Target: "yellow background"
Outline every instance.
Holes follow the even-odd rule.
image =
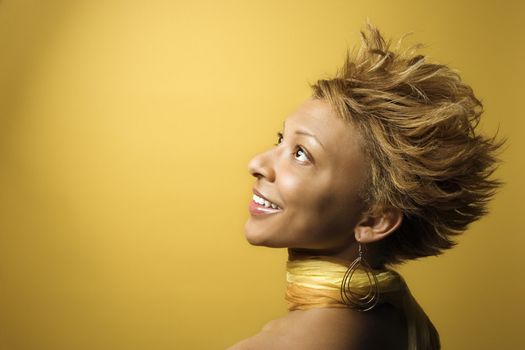
[[[335,72],[343,60],[346,48],[356,43],[367,17],[390,37],[413,31],[406,43],[424,42],[430,60],[456,67],[486,105],[483,130],[510,138],[497,175],[508,183],[491,204],[491,214],[474,225],[459,239],[460,245],[440,257],[411,262],[401,268],[414,293],[439,329],[444,349],[517,349],[522,347],[525,283],[523,256],[523,180],[524,120],[523,115],[525,42],[523,1],[249,1],[69,1],[5,0],[0,2],[0,350],[221,349],[257,332],[264,323],[286,313],[283,299],[285,251],[248,246],[242,233],[253,184],[245,166],[252,155],[272,146],[284,118],[309,94],[308,83]]]

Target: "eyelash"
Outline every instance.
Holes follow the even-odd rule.
[[[298,145],[296,148],[296,149],[293,154],[295,157],[295,154],[298,152],[296,151],[301,151],[306,157],[310,162],[311,160],[311,158],[308,153],[302,147]],[[278,141],[273,145],[277,146],[281,143],[283,139],[283,135],[281,132],[277,132]]]

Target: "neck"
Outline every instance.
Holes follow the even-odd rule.
[[[328,307],[333,308],[355,308],[361,311],[367,311],[376,306],[379,302],[383,302],[395,295],[404,288],[404,281],[394,270],[371,270],[362,265],[357,265],[348,266],[346,262],[335,256],[322,256],[296,257],[295,260],[288,260],[286,266],[286,274],[287,286],[285,299],[287,300],[289,311],[300,310],[306,310],[312,308]]]
[[[288,260],[292,261],[307,256],[325,256],[340,260],[346,261],[350,265],[358,256],[358,243],[355,242],[345,247],[333,249],[316,249],[294,248],[288,248]],[[372,269],[384,269],[385,265],[381,258],[377,244],[366,244],[366,252],[364,253],[364,257]]]

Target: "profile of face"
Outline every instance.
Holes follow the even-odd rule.
[[[250,216],[245,225],[245,236],[251,244],[271,247],[313,249],[338,249],[356,241],[354,230],[360,219],[365,205],[359,196],[360,190],[366,181],[367,171],[366,158],[362,149],[362,140],[355,127],[337,116],[327,101],[320,99],[308,99],[284,122],[284,128],[276,146],[254,157],[248,164],[250,174],[255,177],[254,194],[250,207]]]

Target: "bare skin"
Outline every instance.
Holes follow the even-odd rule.
[[[367,162],[363,149],[362,139],[354,126],[338,117],[325,100],[310,99],[304,102],[285,122],[285,128],[275,147],[254,157],[249,164],[249,172],[256,178],[254,193],[278,207],[265,209],[262,215],[253,213],[246,223],[245,232],[247,240],[254,245],[288,249],[290,260],[302,255],[324,255],[346,260],[350,264],[357,255],[358,243],[366,243],[368,248],[366,258],[373,268],[381,267],[381,257],[378,243],[400,226],[402,219],[402,212],[395,208],[384,208],[368,211],[360,196],[367,179]],[[406,349],[407,333],[404,318],[392,305],[384,304],[364,313],[350,309],[324,308],[293,311],[281,318],[270,322],[262,328],[260,333],[233,346],[229,350],[287,349],[292,350],[327,349],[331,350]]]
[[[373,250],[373,243],[381,240],[395,230],[401,224],[402,214],[398,208],[382,208],[372,213],[365,212],[366,206],[361,197],[361,193],[368,177],[368,164],[364,154],[361,136],[353,125],[338,117],[325,100],[310,99],[306,101],[285,121],[283,133],[276,146],[256,156],[248,164],[250,174],[256,178],[254,193],[262,196],[282,208],[267,215],[251,215],[245,225],[245,234],[248,241],[253,245],[281,248],[289,248],[297,254],[306,254],[313,253],[333,256],[350,261],[354,260],[358,242],[369,244],[369,248]],[[375,260],[372,251],[368,259]]]
[[[354,349],[365,350],[396,350],[407,349],[407,331],[403,317],[398,311],[388,304],[384,304],[372,310],[364,313],[349,309],[319,308],[302,311],[302,310],[293,311],[281,318],[271,321],[262,328],[261,332],[232,346],[227,350],[260,350],[265,349],[282,350],[350,350]]]

